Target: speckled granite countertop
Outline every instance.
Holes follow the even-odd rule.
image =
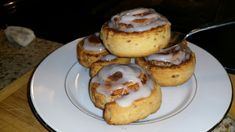
[[[50,53],[59,47],[63,45],[62,44],[42,39],[38,38],[34,39],[32,43],[25,47],[22,47],[14,45],[8,42],[8,41],[5,36],[3,31],[0,31],[0,90],[9,84],[28,71],[36,66]]]
[[[26,47],[18,47],[8,42],[3,32],[1,30],[0,33],[0,90],[18,78],[22,75],[36,66],[50,53],[56,49],[62,46],[62,44],[38,38],[35,39],[31,44]],[[210,131],[215,132],[235,132],[235,123],[229,116],[225,116],[225,118],[216,126]]]

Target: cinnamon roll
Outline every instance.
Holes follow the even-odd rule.
[[[114,55],[110,54],[106,55],[102,57],[97,61],[91,64],[90,69],[90,75],[91,77],[95,76],[100,69],[107,65],[112,64],[126,64],[130,63],[131,59],[132,58],[124,58],[118,57]]]
[[[160,86],[176,86],[182,84],[188,80],[192,75],[194,72],[196,61],[195,55],[190,49],[187,45],[187,41],[180,42],[182,43],[177,44],[165,49],[161,49],[159,53],[153,54],[146,57],[136,58],[136,63],[142,67],[150,72],[155,80],[157,81]]]
[[[170,39],[170,35],[171,25],[167,18],[158,13],[154,9],[142,8],[139,8],[125,11],[113,16],[110,21],[106,22],[101,29],[100,36],[105,46],[111,53],[121,57],[141,57],[149,55],[158,52],[162,48],[166,47]]]
[[[91,99],[95,106],[103,110],[104,110],[103,116],[105,121],[109,124],[126,124],[140,120],[155,112],[160,108],[161,102],[161,93],[160,86],[153,80],[149,74],[136,64],[112,64],[104,67],[99,71],[97,75],[92,78],[90,82],[90,87],[89,87]]]
[[[108,53],[108,52],[103,45],[103,44],[99,37],[99,33],[96,33],[86,37],[78,43],[77,48],[77,55],[79,63],[85,67],[90,67],[90,65],[94,62],[98,60],[103,56],[110,53]]]

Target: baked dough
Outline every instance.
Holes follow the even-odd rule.
[[[91,99],[95,106],[103,110],[104,110],[103,116],[105,121],[109,124],[119,125],[124,124],[128,124],[139,120],[145,118],[149,115],[155,112],[160,108],[161,102],[161,91],[160,87],[149,74],[136,64],[112,64],[102,68],[96,76],[91,79],[90,84],[89,91],[90,89],[90,95]]]
[[[94,77],[98,72],[100,69],[107,65],[112,64],[129,64],[131,60],[131,58],[124,58],[118,57],[114,55],[110,54],[109,54],[107,55],[106,55],[101,58],[97,61],[91,64],[90,69],[90,77]]]
[[[80,64],[85,67],[89,68],[91,64],[95,62],[101,58],[103,56],[109,54],[108,52],[103,45],[103,44],[99,37],[99,33],[96,33],[86,37],[79,42],[77,46],[77,57]]]
[[[110,21],[103,24],[101,29],[100,36],[106,48],[113,54],[122,57],[141,57],[149,55],[158,52],[162,48],[166,47],[170,39],[171,32],[171,25],[169,21],[165,17],[158,13],[154,9],[140,8],[131,10],[125,11],[112,17]]]
[[[136,63],[142,67],[150,72],[155,80],[157,81],[160,86],[175,86],[180,85],[186,82],[193,75],[195,67],[196,61],[195,54],[188,48],[186,40],[181,43],[173,46],[166,49],[164,49],[160,52],[156,54],[152,54],[152,55],[146,57],[136,58]]]

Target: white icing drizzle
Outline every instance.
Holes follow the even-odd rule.
[[[136,9],[128,10],[120,13],[112,17],[108,24],[109,27],[120,31],[131,32],[139,32],[149,30],[149,29],[164,25],[164,24],[169,23],[169,22],[165,17],[158,13],[153,9],[143,8],[138,8]],[[124,24],[127,27],[123,27]]]
[[[117,56],[110,54],[104,56],[99,60],[104,61],[109,61],[113,60],[117,58]]]
[[[166,62],[176,65],[178,65],[187,60],[190,58],[191,51],[188,47],[184,47],[179,44],[178,44],[176,45],[175,45],[166,49],[161,49],[159,53],[153,54],[146,57],[145,58],[146,61],[153,61],[151,60],[158,61]]]
[[[99,83],[99,85],[96,90],[97,90],[97,92],[102,94],[106,96],[107,97],[111,95],[114,90],[123,89],[128,90],[128,86],[124,85],[125,83],[130,82],[135,83],[133,84],[138,84],[139,88],[137,91],[127,91],[130,93],[126,95],[122,95],[122,97],[118,98],[116,101],[117,104],[123,107],[129,106],[132,102],[138,99],[149,96],[154,85],[152,79],[150,79],[149,75],[138,66],[139,65],[133,64],[124,65],[120,64],[111,64],[101,69],[99,73],[91,80],[91,83],[95,83],[93,82]],[[122,77],[119,79],[111,82],[111,87],[107,88],[105,84],[106,84],[105,80],[116,72],[120,72],[122,73]],[[147,77],[147,80],[145,84],[142,83],[140,78],[137,77],[143,72]]]
[[[131,93],[127,95],[122,97],[122,98],[117,99],[116,101],[120,106],[125,107],[130,106],[128,105],[132,104],[133,101],[141,98],[148,97],[151,93],[151,88],[153,88],[153,82],[152,80],[148,80],[146,84],[145,85],[141,85],[143,86],[137,91]]]
[[[86,50],[91,51],[100,52],[104,50],[105,50],[105,49],[100,39],[99,38],[99,34],[97,31],[96,33],[89,36],[84,39],[83,49],[84,48]]]

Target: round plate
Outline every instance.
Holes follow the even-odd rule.
[[[212,56],[209,53],[195,45],[189,44],[190,48],[195,52],[197,61],[196,65],[195,74],[185,84],[175,87],[162,87],[162,104],[159,110],[155,113],[140,121],[126,125],[109,125],[102,119],[102,111],[94,106],[91,101],[88,93],[89,73],[89,69],[83,68],[77,61],[76,48],[77,42],[81,40],[79,39],[66,44],[48,56],[37,68],[32,78],[30,90],[30,95],[32,103],[36,112],[44,122],[56,131],[94,131],[98,130],[103,132],[118,131],[132,132],[137,131],[198,131],[206,131],[210,129],[220,121],[226,113],[231,101],[232,95],[232,90],[229,78],[226,72],[220,63]]]

